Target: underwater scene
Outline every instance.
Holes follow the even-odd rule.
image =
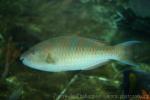
[[[0,100],[150,100],[150,0],[0,0]]]

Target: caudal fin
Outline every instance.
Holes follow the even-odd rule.
[[[136,58],[138,54],[138,52],[135,52],[139,50],[136,50],[136,47],[139,45],[136,45],[142,42],[138,41],[129,41],[127,42],[126,42],[116,45],[115,48],[118,52],[117,55],[118,59],[117,60],[124,64],[126,64],[134,66],[139,66],[137,62],[136,63]]]

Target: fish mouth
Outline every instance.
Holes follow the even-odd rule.
[[[22,57],[20,57],[20,60],[23,61],[25,59]]]
[[[22,55],[21,53],[20,60],[23,61],[25,57],[25,53],[23,53]]]
[[[24,58],[21,54],[20,59],[22,62]]]
[[[20,61],[23,62],[21,63],[27,66],[30,61],[31,60],[29,60],[23,55],[21,55],[20,57]]]

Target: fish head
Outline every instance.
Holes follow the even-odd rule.
[[[28,66],[29,67],[36,68],[34,69],[39,69],[39,67],[41,67],[47,64],[54,64],[54,60],[52,59],[51,54],[52,53],[48,52],[50,50],[43,48],[36,48],[34,47],[30,49],[21,55],[20,59],[24,65]]]
[[[38,50],[34,49],[36,48],[32,48],[22,54],[20,58],[20,60],[24,62],[25,61],[36,62],[40,61],[41,63],[43,56],[42,55],[43,53]],[[41,56],[41,57],[40,58],[40,56]]]

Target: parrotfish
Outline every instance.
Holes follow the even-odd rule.
[[[20,59],[23,63],[25,65],[32,68],[39,70],[53,72],[69,71],[78,70],[88,70],[96,68],[103,65],[104,64],[111,60],[115,60],[125,64],[136,66],[138,65],[132,61],[132,51],[130,47],[135,44],[139,43],[139,41],[130,41],[116,45],[108,45],[97,40],[84,37],[76,36],[61,36],[50,39],[49,39],[37,44],[21,55]]]

